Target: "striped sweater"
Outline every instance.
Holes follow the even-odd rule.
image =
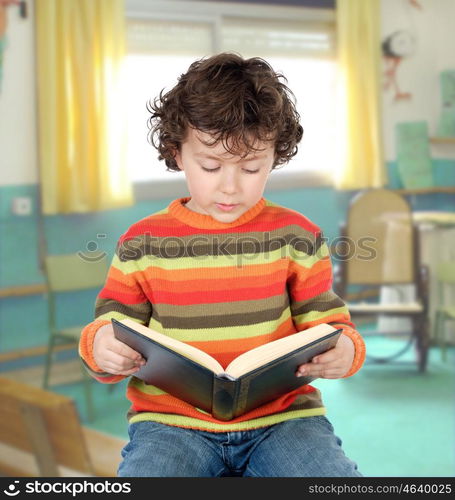
[[[99,369],[93,357],[93,341],[97,330],[112,319],[130,318],[155,330],[204,350],[225,367],[240,354],[255,347],[322,323],[342,326],[344,333],[353,340],[355,347],[354,363],[346,376],[350,376],[361,367],[365,356],[365,345],[351,322],[349,313],[344,303],[332,290],[332,271],[328,248],[318,227],[298,212],[277,205],[263,198],[233,223],[221,223],[209,216],[191,211],[184,205],[190,198],[182,198],[174,201],[165,209],[141,220],[132,226],[121,236],[104,286],[97,297],[94,321],[84,328],[80,342],[80,354],[92,376],[101,382],[110,383],[120,381],[124,376],[108,374]],[[131,403],[129,422],[151,420],[171,425],[220,432],[252,429],[299,417],[325,414],[319,390],[308,384],[228,422],[219,421],[207,413],[132,376],[128,382],[127,396]]]

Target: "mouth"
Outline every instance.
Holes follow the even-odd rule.
[[[238,204],[228,204],[216,203],[217,208],[223,211],[227,212],[232,211],[236,206],[237,208]]]

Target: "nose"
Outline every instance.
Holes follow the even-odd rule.
[[[238,170],[235,166],[231,166],[234,168],[225,168],[221,177],[220,182],[219,188],[221,192],[228,195],[232,195],[238,193]]]

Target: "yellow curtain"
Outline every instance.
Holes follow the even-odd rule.
[[[336,171],[334,177],[336,187],[343,189],[358,189],[385,186],[387,178],[383,155],[382,130],[381,75],[380,0],[337,0],[336,8],[338,56],[340,71],[340,112],[338,117],[340,121],[340,139],[339,150],[342,161],[341,168]]]
[[[38,95],[38,108],[39,146],[42,210],[44,214],[89,212],[132,205],[132,187],[126,171],[124,82],[123,65],[125,53],[125,31],[124,0],[36,0],[35,5]]]

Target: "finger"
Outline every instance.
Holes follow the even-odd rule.
[[[132,375],[139,371],[140,367],[136,366],[129,368],[121,367],[117,365],[110,364],[106,364],[106,365],[103,369],[108,373],[110,373],[116,375],[123,375],[127,376]]]
[[[120,370],[129,370],[135,368],[139,368],[146,364],[145,360],[132,360],[114,352],[110,352],[109,357],[105,359],[104,363],[111,369]]]
[[[340,372],[346,371],[342,363],[341,364],[339,359],[338,361],[325,364],[319,363],[317,364],[309,363],[299,366],[296,373],[300,375],[319,377],[323,374],[327,373],[331,374],[335,372]]]
[[[340,357],[340,353],[338,349],[334,348],[324,353],[314,357],[311,362],[312,363],[320,363],[324,364],[336,361]]]
[[[116,354],[134,361],[137,360],[143,360],[142,355],[138,352],[134,350],[124,343],[115,339],[113,339],[112,343],[107,346],[108,350]]]
[[[316,363],[312,362],[300,365],[297,370],[301,372],[318,372],[324,369],[342,368],[344,362],[340,359],[336,359],[325,363],[320,362]]]
[[[334,367],[332,368],[324,368],[320,370],[320,374],[318,376],[321,378],[339,378],[347,371],[342,367]]]
[[[141,362],[140,360],[132,359],[128,357],[123,356],[123,355],[113,351],[109,351],[109,353],[106,357],[105,362],[119,369],[130,369],[135,366],[139,366]]]
[[[312,369],[305,372],[303,375],[318,378],[325,378],[329,379],[334,378],[340,378],[344,373],[346,371],[339,367],[335,368],[328,368],[318,367]]]

